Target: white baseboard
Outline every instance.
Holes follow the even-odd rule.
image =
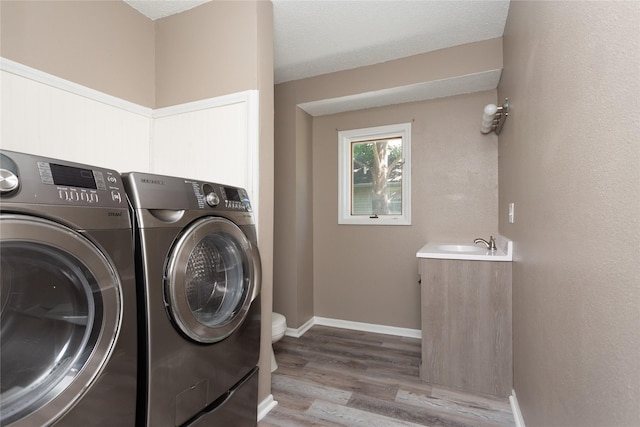
[[[258,421],[262,420],[271,410],[277,406],[278,402],[274,400],[273,395],[269,394],[265,399],[258,404],[257,422]]]
[[[396,327],[384,325],[350,321],[319,317],[315,317],[315,324],[320,325],[362,331],[384,334],[421,339],[421,331],[414,329]]]
[[[421,331],[416,329],[403,328],[384,325],[374,324],[336,319],[314,316],[298,329],[291,328],[287,328],[285,335],[292,337],[299,338],[314,325],[319,325],[362,331],[414,338],[421,339]]]
[[[525,427],[524,420],[521,412],[519,406],[516,396],[515,390],[512,390],[512,394],[509,398],[510,403],[515,422],[515,426],[518,427]]]
[[[285,335],[290,337],[299,338],[315,324],[314,317],[312,317],[299,328],[295,329],[296,328],[287,328],[285,332]]]

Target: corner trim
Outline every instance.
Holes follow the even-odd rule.
[[[291,328],[287,328],[285,335],[296,338],[300,337],[314,325],[327,326],[353,330],[370,332],[405,337],[421,339],[421,330],[382,325],[336,319],[315,316],[297,329]]]
[[[245,103],[257,102],[257,98],[255,98],[258,91],[256,90],[248,90],[240,92],[218,96],[217,97],[200,100],[154,109],[152,112],[153,118],[160,118],[198,111],[206,109]]]
[[[290,337],[299,338],[311,328],[315,323],[315,317],[312,317],[300,327],[296,329],[294,328],[287,328],[285,332],[285,335]]]
[[[278,402],[274,400],[273,395],[269,394],[267,397],[258,404],[257,421],[261,421],[270,411],[278,405]]]
[[[516,395],[515,390],[512,390],[511,396],[509,396],[509,400],[512,411],[514,417],[515,425],[517,427],[525,427],[524,421],[517,399]]]

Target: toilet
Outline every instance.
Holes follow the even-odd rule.
[[[286,319],[283,315],[275,312],[272,312],[272,345],[281,339],[285,334],[287,328]],[[271,372],[275,371],[278,367],[272,347],[271,362]]]

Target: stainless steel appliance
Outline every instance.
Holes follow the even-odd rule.
[[[159,427],[189,426],[254,427],[257,422],[257,368],[260,344],[260,301],[261,267],[257,244],[256,230],[250,203],[245,189],[188,179],[133,172],[122,175],[135,218],[139,311],[145,315],[139,317],[141,337],[139,377],[138,426]]]
[[[14,152],[0,150],[0,380],[1,388],[0,425],[13,427],[70,426],[133,426],[135,421],[137,352],[135,275],[132,230],[125,194],[119,174],[113,170]]]

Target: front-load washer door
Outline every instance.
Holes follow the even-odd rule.
[[[0,217],[0,318],[0,385],[0,426],[48,426],[70,409],[91,386],[107,362],[118,334],[121,322],[121,283],[110,262],[94,244],[77,232],[51,221],[27,216],[2,213]]]
[[[223,218],[213,217],[205,217],[191,224],[180,236],[174,246],[168,259],[165,280],[165,298],[169,315],[180,332],[187,337],[199,343],[210,344],[224,339],[233,333],[242,323],[246,317],[251,303],[259,292],[261,272],[260,258],[256,247],[234,223]]]

